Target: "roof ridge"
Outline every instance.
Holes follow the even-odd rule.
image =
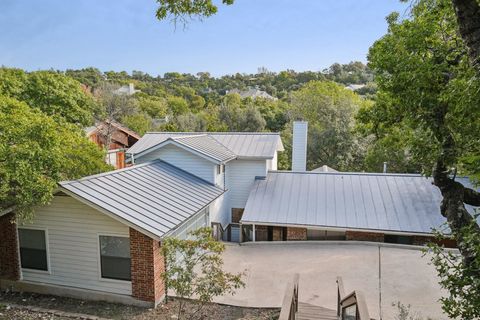
[[[114,174],[121,173],[150,165],[156,162],[163,161],[160,159],[157,159],[144,163],[120,169],[104,172],[88,176],[73,180],[60,181],[59,184],[63,186],[64,185],[70,184],[72,183],[86,181],[91,179],[105,176],[109,176]]]
[[[201,134],[210,135],[263,135],[280,135],[280,132],[221,132],[217,131],[213,132],[180,132],[160,131],[148,131],[144,134],[168,134],[179,135],[183,134],[184,135],[197,135]]]
[[[324,175],[348,175],[371,176],[392,176],[415,177],[423,177],[428,178],[428,177],[421,174],[407,173],[386,173],[364,172],[325,172],[303,171],[299,171],[277,170],[269,170],[268,173],[293,174],[301,174]]]

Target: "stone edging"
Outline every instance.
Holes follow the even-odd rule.
[[[65,317],[74,319],[89,320],[111,320],[107,318],[102,318],[97,316],[78,313],[76,313],[66,312],[54,309],[50,309],[32,306],[21,305],[13,304],[9,304],[7,301],[6,305],[14,309],[26,310],[29,311],[49,314],[61,317]]]

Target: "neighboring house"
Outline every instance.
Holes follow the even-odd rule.
[[[345,89],[353,91],[356,91],[365,87],[367,85],[365,84],[351,84],[347,86],[346,85]]]
[[[437,189],[424,177],[413,175],[349,173],[306,173],[306,122],[294,122],[294,153],[292,166],[296,171],[277,171],[277,153],[284,150],[279,133],[147,133],[128,151],[133,167],[60,183],[51,204],[35,208],[35,218],[20,225],[10,223],[16,217],[14,208],[0,213],[0,288],[48,293],[144,305],[155,305],[164,298],[165,286],[161,277],[164,267],[161,245],[164,238],[171,236],[186,238],[189,232],[203,226],[213,226],[216,234],[233,241],[286,240],[360,240],[418,244],[432,238],[431,228],[438,227],[445,221],[439,211],[441,197]]]
[[[272,100],[279,100],[266,92],[258,89],[259,88],[248,88],[250,89],[246,90],[233,89],[226,92],[228,94],[239,94],[242,99],[248,98],[257,99],[255,98],[260,98]]]
[[[133,83],[130,83],[130,84],[122,86],[114,91],[115,94],[124,95],[132,95],[138,92],[141,92],[141,90],[136,90]]]
[[[118,169],[125,168],[125,150],[134,145],[141,137],[135,132],[117,122],[112,121],[110,127],[109,124],[111,122],[103,121],[95,123],[95,126],[88,127],[84,129],[89,139],[103,149],[106,143],[108,133],[111,133],[111,142],[107,149],[106,162]]]

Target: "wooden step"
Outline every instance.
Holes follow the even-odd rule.
[[[297,320],[338,320],[337,314],[335,310],[330,309],[306,303],[299,302],[296,317]]]

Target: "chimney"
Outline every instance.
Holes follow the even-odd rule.
[[[293,121],[293,131],[292,154],[292,171],[306,171],[306,162],[307,146],[307,142],[308,122],[304,121]]]

